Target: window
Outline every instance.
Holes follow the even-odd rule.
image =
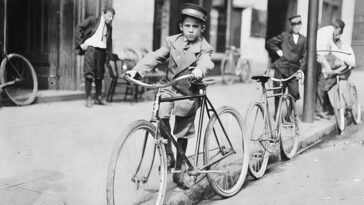
[[[266,32],[266,22],[267,14],[265,11],[261,11],[256,9],[252,9],[251,29],[251,37],[264,38],[265,38]]]

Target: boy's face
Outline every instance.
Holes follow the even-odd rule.
[[[104,18],[106,23],[109,24],[111,23],[114,17],[113,13],[109,11],[108,10],[105,14],[104,12]]]
[[[200,21],[194,18],[190,17],[187,16],[181,24],[180,22],[180,28],[183,33],[183,34],[185,37],[189,42],[193,42],[197,40],[201,35],[205,28],[205,26],[200,23]]]

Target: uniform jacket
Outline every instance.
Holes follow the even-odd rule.
[[[85,51],[81,49],[80,45],[94,34],[96,31],[100,22],[100,17],[89,17],[78,26],[76,30],[75,37],[75,44],[76,42],[75,49],[76,53],[80,55],[84,55]],[[106,33],[107,39],[107,49],[106,47],[107,54],[111,54],[112,48],[112,29],[111,25],[107,24],[106,23],[107,29],[107,35]]]
[[[139,74],[143,76],[147,72],[152,70],[166,60],[169,60],[166,75],[162,80],[166,82],[183,75],[191,73],[190,66],[201,70],[205,76],[207,71],[213,69],[214,65],[211,59],[211,56],[213,49],[206,40],[202,37],[196,42],[189,45],[186,50],[187,42],[182,34],[167,37],[163,46],[159,49],[147,55],[140,61],[137,64],[134,68]],[[179,116],[186,116],[186,113],[190,113],[194,102],[190,100],[175,101],[175,114]],[[195,94],[189,88],[191,84],[187,81],[182,81],[172,86],[178,92],[183,95],[188,95]]]
[[[273,62],[272,67],[276,71],[287,77],[293,74],[300,69],[305,70],[306,64],[305,55],[306,57],[306,39],[303,35],[299,34],[298,42],[295,45],[292,33],[284,32],[279,35],[270,39],[266,43],[266,48],[272,55],[277,53],[278,50],[282,50],[284,55]],[[301,62],[302,59],[302,64]]]

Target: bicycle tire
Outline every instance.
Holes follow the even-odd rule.
[[[19,106],[28,105],[34,102],[37,94],[38,88],[38,83],[36,74],[34,69],[30,62],[23,56],[15,53],[11,53],[6,56],[3,60],[0,67],[0,77],[1,83],[6,84],[14,81],[15,83],[11,85],[5,86],[3,89],[8,97],[14,104]]]
[[[167,159],[164,145],[156,143],[156,130],[153,124],[144,120],[138,120],[128,126],[116,143],[110,160],[108,170],[106,191],[107,195],[107,205],[136,204],[151,204],[162,205],[163,203],[166,191],[167,169]],[[139,131],[142,131],[141,135],[137,136]]]
[[[241,83],[242,82],[247,82],[250,78],[252,74],[251,68],[249,60],[248,60],[244,58],[240,57],[238,60],[236,68],[238,71]]]
[[[210,119],[207,126],[204,138],[204,163],[205,165],[214,160],[219,160],[215,157],[222,157],[225,155],[226,157],[217,163],[209,166],[210,171],[217,170],[224,171],[226,172],[211,172],[207,173],[207,178],[213,190],[219,195],[223,197],[230,197],[236,194],[244,184],[247,173],[249,158],[249,152],[242,119],[238,111],[230,106],[224,106],[217,110],[217,116],[214,114]],[[232,122],[227,126],[227,122]],[[226,135],[225,135],[223,130],[225,130]],[[210,139],[215,137],[215,140]]]
[[[223,83],[227,85],[230,85],[234,83],[236,74],[234,70],[233,60],[227,56],[223,58],[220,65],[221,69],[221,73],[223,78]]]
[[[343,132],[345,128],[345,106],[343,101],[342,96],[338,96],[340,95],[339,90],[334,90],[333,95],[333,105],[334,113],[337,124],[337,125],[339,132]],[[337,86],[339,86],[338,84]]]
[[[277,124],[277,129],[279,130],[280,142],[280,146],[281,156],[283,160],[288,160],[294,157],[297,151],[298,147],[298,125],[296,115],[296,110],[295,103],[292,96],[288,95],[282,95],[280,102],[280,109],[279,120]]]
[[[250,155],[249,164],[249,173],[256,179],[261,178],[264,174],[267,168],[269,157],[269,153],[266,148],[269,142],[263,139],[270,139],[269,128],[266,116],[265,117],[264,107],[261,103],[257,102],[251,105],[248,110],[246,114],[245,119],[247,134],[249,138]]]
[[[351,83],[349,89],[350,107],[350,112],[351,112],[354,123],[357,124],[361,123],[361,109],[359,101],[358,103],[358,98],[356,86],[352,84]]]

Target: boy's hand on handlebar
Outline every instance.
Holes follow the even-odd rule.
[[[137,73],[137,71],[133,70],[129,70],[125,72],[125,75],[127,75],[131,78],[135,78],[135,77]]]
[[[198,79],[202,79],[203,75],[202,71],[199,69],[197,68],[193,70],[192,73],[194,76],[194,78]]]

